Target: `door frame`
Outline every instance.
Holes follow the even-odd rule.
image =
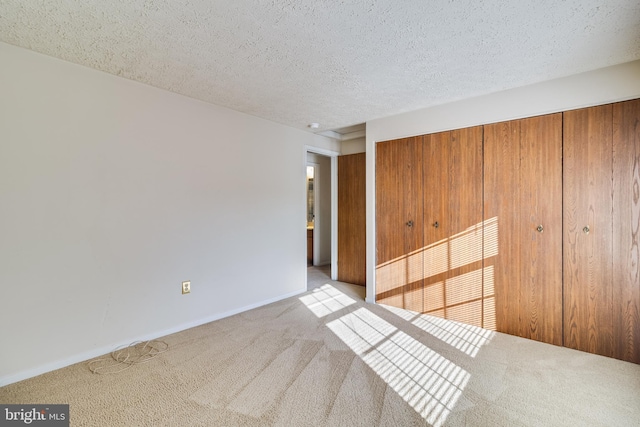
[[[307,161],[306,166],[314,168],[313,196],[314,214],[314,227],[312,231],[313,236],[312,265],[313,266],[317,265],[319,256],[319,239],[316,239],[316,229],[322,227],[319,227],[323,221],[322,215],[318,215],[318,210],[319,190],[321,186],[318,179],[319,175],[320,165],[319,163]]]
[[[331,202],[331,280],[337,280],[338,265],[337,264],[337,200],[337,158],[340,154],[339,152],[320,148],[312,146],[305,145],[303,152],[303,167],[305,179],[303,182],[306,182],[306,175],[307,157],[308,153],[312,153],[322,155],[330,158]],[[307,190],[305,185],[303,197],[304,202],[303,206],[306,206]],[[307,284],[307,276],[305,273],[305,289]],[[305,256],[305,266],[306,264],[306,254]],[[305,235],[304,233],[306,243],[306,232]]]

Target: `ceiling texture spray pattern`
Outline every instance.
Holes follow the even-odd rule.
[[[400,113],[640,59],[640,3],[636,0],[527,0],[517,1],[481,0],[315,0],[82,0],[0,0],[0,41],[14,45],[294,127],[308,130],[309,122],[321,123],[316,132],[352,125]]]

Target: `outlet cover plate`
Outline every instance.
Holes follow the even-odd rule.
[[[186,294],[190,293],[191,289],[190,285],[190,281],[183,281],[182,284],[182,294]]]

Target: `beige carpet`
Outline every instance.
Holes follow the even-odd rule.
[[[85,362],[0,388],[0,403],[69,403],[72,426],[410,426],[414,425],[465,426],[640,426],[640,369],[638,365],[509,336],[409,312],[363,303],[364,288],[329,281],[327,268],[310,268],[308,293],[163,338],[171,348],[148,362],[114,375],[93,375]]]

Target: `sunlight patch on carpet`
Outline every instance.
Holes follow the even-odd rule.
[[[421,314],[391,306],[383,305],[379,305],[410,323],[471,357],[475,357],[478,353],[481,347],[489,343],[495,335],[495,332],[475,326],[465,324],[425,314]]]
[[[357,302],[332,286],[328,284],[326,284],[321,287],[313,290],[312,293],[302,296],[299,300],[303,303],[319,318],[335,312],[353,304]]]
[[[466,371],[366,309],[362,308],[330,322],[326,325],[343,341],[371,368],[419,414],[428,422],[437,427],[442,426],[458,400],[471,375]]]

